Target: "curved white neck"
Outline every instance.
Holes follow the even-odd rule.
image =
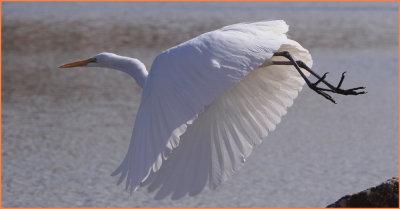
[[[148,73],[145,66],[142,62],[137,59],[127,57],[119,56],[118,57],[118,58],[108,63],[107,64],[106,68],[107,67],[119,70],[124,72],[127,73],[133,77],[139,86],[143,88],[144,85],[146,81],[148,74]]]

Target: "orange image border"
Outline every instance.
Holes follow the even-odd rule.
[[[303,1],[312,2],[312,1],[319,2],[383,2],[397,2],[400,0],[250,0],[254,2],[261,1],[270,1],[291,2],[298,2],[296,1],[305,2]],[[145,2],[195,2],[227,2],[244,1],[242,0],[134,0],[132,1]],[[123,1],[128,2],[133,0],[112,0],[114,1],[106,0],[0,0],[5,2],[10,1],[19,1],[23,2],[30,1],[35,1],[39,2],[44,1],[52,1],[52,2],[56,1],[63,2],[61,1],[68,2],[74,2],[79,1],[77,2],[94,1],[99,2],[106,1],[110,2],[119,1]]]
[[[399,25],[398,30],[398,41],[397,46],[399,51],[398,52],[399,57],[398,58],[400,61],[400,49],[399,45],[400,41],[400,6],[399,4],[400,0],[251,0],[257,2],[264,1],[268,2],[269,1],[275,2],[280,1],[289,2],[311,2],[309,1],[321,2],[355,2],[398,2],[397,6],[398,8],[398,21],[397,19]],[[67,0],[69,1],[59,0],[0,0],[0,64],[2,60],[1,51],[2,53],[2,29],[1,25],[2,21],[2,2],[34,2],[32,1],[41,2],[45,2],[49,1],[54,2],[82,2],[82,0]],[[151,0],[154,2],[164,2],[162,1],[171,2],[202,2],[200,1],[209,2],[231,2],[244,1],[242,0],[218,0],[220,1],[212,0]],[[1,83],[2,79],[0,79],[0,114],[1,116],[2,106],[2,87]],[[399,72],[398,80],[398,105],[400,102],[400,73]],[[83,0],[83,1],[87,2],[91,1],[102,2],[113,2],[109,0]],[[0,155],[0,178],[2,180],[2,174],[1,170],[2,166],[2,155]],[[2,117],[0,117],[0,138],[2,139],[2,121]],[[0,208],[3,208],[1,203],[2,201],[2,189],[0,191]],[[400,136],[400,121],[398,126],[398,136]],[[2,65],[0,65],[0,78],[2,73]],[[135,0],[133,1],[144,2],[149,0]],[[113,0],[116,1],[121,1],[128,2],[131,0]],[[0,142],[0,151],[2,147],[2,140]],[[0,180],[0,184],[0,188],[2,188],[2,181]],[[398,114],[400,111],[400,105],[399,105],[398,110]],[[399,67],[398,72],[400,71],[400,64],[398,63]],[[398,115],[398,122],[400,119],[400,115]],[[398,150],[400,150],[400,142],[399,144]],[[398,176],[400,172],[400,168],[399,167]],[[63,207],[58,209],[64,209]],[[67,209],[72,209],[70,208],[64,208]],[[213,207],[209,209],[214,209]],[[399,159],[400,162],[400,156]]]

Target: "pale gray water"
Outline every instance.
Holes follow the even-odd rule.
[[[95,3],[87,2],[61,2],[57,3],[39,2],[6,2],[1,4],[3,9],[2,118],[2,207],[324,207],[346,194],[362,190],[398,175],[398,8],[396,2],[341,2],[317,3],[311,2],[205,3],[201,2],[191,3],[167,2],[154,3],[136,2]],[[253,153],[241,170],[215,191],[206,190],[194,197],[188,197],[178,201],[156,201],[145,191],[140,190],[132,195],[115,185],[116,179],[109,176],[123,158],[129,141],[140,97],[140,90],[131,78],[120,72],[104,69],[86,69],[60,70],[56,67],[66,62],[88,57],[103,51],[108,51],[139,58],[149,67],[153,59],[160,51],[202,33],[231,23],[255,21],[265,19],[285,19],[290,26],[290,36],[308,48],[313,56],[315,72],[323,73],[329,70],[329,80],[336,82],[343,70],[348,72],[344,85],[348,87],[366,85],[369,94],[355,97],[337,97],[338,104],[334,105],[305,87],[280,124]]]

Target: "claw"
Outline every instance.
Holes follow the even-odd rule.
[[[317,93],[321,94],[323,96],[327,99],[336,104],[336,101],[329,95],[324,92],[320,91],[317,91]]]
[[[348,89],[346,90],[340,89],[336,89],[335,92],[336,93],[344,95],[353,95],[364,94],[367,92],[365,91],[356,92],[356,90],[365,89],[365,87],[357,87],[355,88]]]
[[[352,88],[347,90],[352,90],[352,91],[361,89],[365,89],[365,87],[355,87],[357,88]]]
[[[341,87],[343,80],[344,82],[345,74],[347,72],[343,72],[342,74],[341,81],[340,79],[338,86],[337,84],[337,89],[339,89]]]
[[[317,93],[321,95],[332,102],[336,104],[335,100],[328,94],[324,92],[326,90],[324,89],[318,88],[314,86],[312,86],[311,89],[315,91]]]

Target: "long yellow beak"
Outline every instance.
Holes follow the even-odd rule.
[[[93,58],[90,58],[90,59],[78,61],[66,64],[59,66],[59,68],[69,68],[82,66],[86,66],[88,63],[93,62]]]

